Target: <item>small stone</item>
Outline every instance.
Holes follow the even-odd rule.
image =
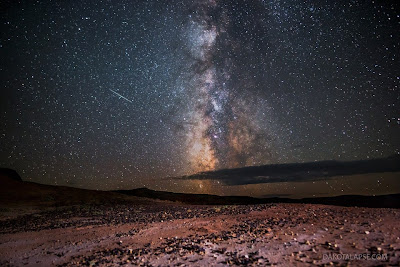
[[[367,235],[371,233],[369,231],[365,231],[365,235],[366,233]]]

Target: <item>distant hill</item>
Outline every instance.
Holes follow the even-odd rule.
[[[137,188],[139,189],[125,190],[118,190],[114,192],[116,192],[124,194],[133,196],[144,197],[153,199],[166,200],[184,203],[198,205],[216,205],[239,204],[257,204],[262,203],[259,199],[250,197],[242,196],[221,196],[205,194],[193,194],[177,193],[162,191],[157,191],[146,188]]]
[[[129,190],[105,191],[88,190],[62,186],[45,185],[36,183],[23,181],[17,172],[8,169],[5,171],[0,171],[0,206],[27,205],[46,205],[59,206],[81,204],[111,204],[115,203],[146,204],[158,204],[159,200],[163,200],[196,205],[241,205],[271,203],[303,203],[348,206],[370,207],[375,208],[400,208],[400,194],[373,196],[345,195],[346,196],[294,199],[273,197],[274,198],[256,198],[244,196],[222,196],[203,194],[191,194],[157,191],[145,188],[141,188]]]
[[[57,186],[40,184],[31,182],[23,181],[16,171],[9,169],[0,169],[0,206],[7,207],[16,205],[45,206],[60,206],[80,204],[103,204],[124,203],[147,204],[158,201],[150,201],[147,199],[143,199],[136,197],[128,196],[109,191],[101,191],[81,189],[63,186]]]
[[[22,178],[20,176],[15,170],[7,168],[0,168],[0,176],[4,176],[16,181],[21,181],[22,183]]]
[[[138,188],[138,189],[114,191],[116,192],[133,196],[150,198],[154,199],[174,201],[188,204],[199,205],[240,205],[255,204],[278,203],[294,203],[317,204],[344,206],[352,207],[356,206],[360,207],[383,208],[400,208],[400,194],[396,194],[376,196],[346,195],[341,196],[329,197],[308,198],[298,199],[280,198],[276,197],[272,198],[257,198],[242,196],[222,196],[203,194],[194,194],[176,193],[161,191],[157,191],[146,188]]]

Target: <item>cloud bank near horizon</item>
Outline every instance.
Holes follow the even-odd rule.
[[[192,175],[180,177],[174,179],[193,180],[211,180],[218,181],[225,185],[240,185],[259,184],[272,183],[295,182],[304,182],[319,181],[340,176],[345,176],[372,173],[395,172],[400,172],[400,156],[396,155],[388,158],[345,162],[333,161],[324,161],[305,163],[281,164],[246,167],[242,168],[217,170],[218,171],[203,172]]]

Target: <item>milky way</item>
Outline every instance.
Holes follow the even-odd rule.
[[[0,8],[0,84],[1,88],[0,109],[0,166],[16,169],[25,178],[37,182],[98,189],[146,187],[165,190],[195,192],[232,193],[234,189],[221,186],[214,181],[180,181],[174,178],[198,172],[255,165],[340,160],[350,161],[385,157],[400,153],[400,124],[399,3],[387,1],[343,1],[209,0],[183,1],[167,0],[64,2],[44,1],[11,1]],[[256,187],[244,186],[235,189],[236,194],[272,194],[298,191],[296,185],[283,184]],[[304,185],[302,191],[314,188],[353,193],[356,183],[337,180],[335,187],[330,180],[316,185]],[[391,178],[371,177],[372,185],[361,187],[370,192],[389,190]]]
[[[189,95],[190,107],[188,111],[187,126],[187,150],[191,168],[191,172],[205,171],[223,168],[265,164],[270,162],[270,144],[267,139],[270,129],[261,127],[262,123],[257,116],[258,109],[265,110],[267,104],[263,102],[260,106],[253,98],[248,104],[249,95],[237,94],[240,89],[236,86],[231,78],[232,57],[229,53],[238,44],[227,32],[231,18],[227,16],[226,7],[220,7],[217,1],[200,1],[192,6],[193,12],[188,15],[189,19],[187,23],[185,35],[192,60],[189,67],[189,77],[193,77],[189,84]]]

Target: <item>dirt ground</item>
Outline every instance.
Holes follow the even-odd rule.
[[[391,209],[352,208],[306,204],[274,204],[243,206],[197,206],[160,203],[156,205],[97,205],[60,207],[43,211],[20,212],[20,216],[2,211],[0,219],[0,266],[7,266],[93,266],[116,265],[169,266],[224,266],[228,265],[287,266],[295,265],[306,266],[310,265],[375,266],[400,266],[400,210]]]

